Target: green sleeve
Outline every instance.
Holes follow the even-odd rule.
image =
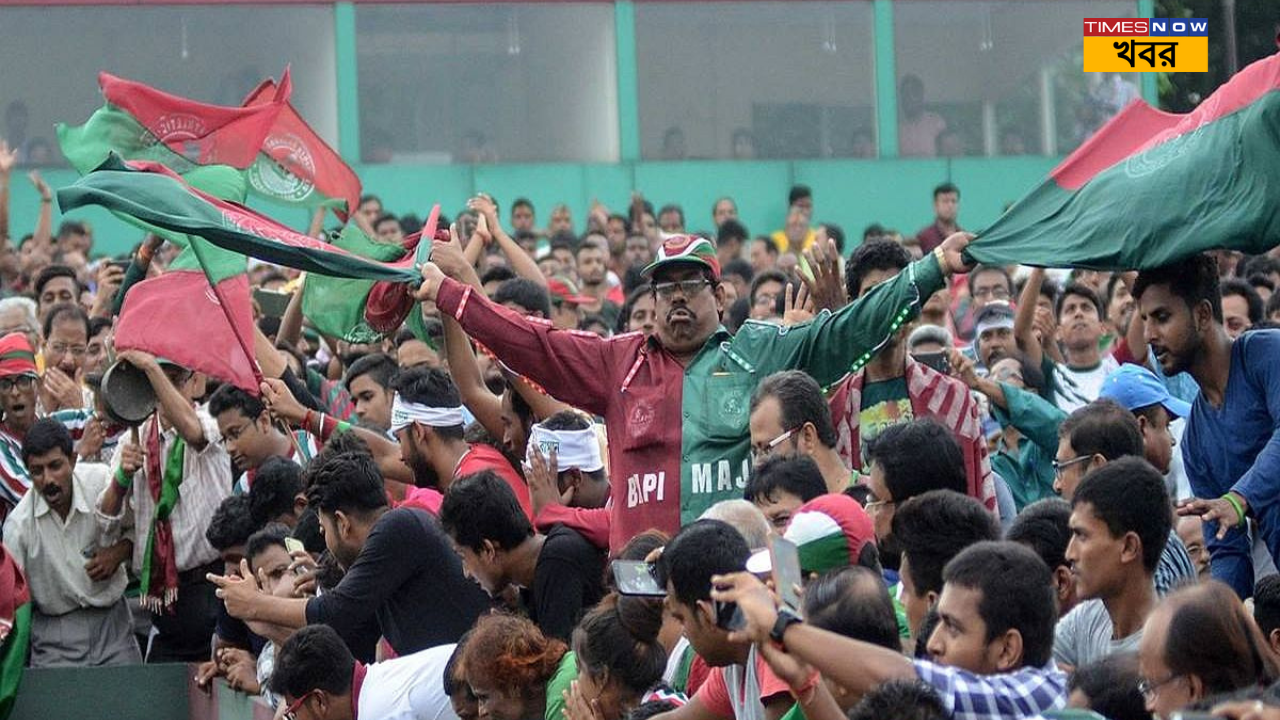
[[[1025,391],[1005,383],[1000,383],[1008,405],[1007,411],[991,403],[995,416],[1002,426],[1012,426],[1043,451],[1052,456],[1056,455],[1058,444],[1058,429],[1067,416],[1063,411],[1037,394]]]
[[[31,610],[32,604],[29,602],[16,609],[14,624],[0,651],[0,720],[8,718],[12,711],[27,658],[31,626]]]
[[[825,388],[868,363],[891,335],[916,316],[925,301],[945,285],[942,271],[935,256],[930,254],[914,262],[894,278],[877,286],[868,293],[834,313],[824,312],[811,321],[787,328],[751,323],[746,324],[734,343],[734,350],[758,364],[760,373],[766,374],[785,369],[805,370]]]
[[[779,720],[806,720],[805,716],[799,703],[794,703],[790,709]]]
[[[564,720],[563,715],[565,704],[563,695],[570,689],[571,684],[577,677],[576,655],[570,650],[562,658],[555,673],[547,683],[546,692],[545,720]]]

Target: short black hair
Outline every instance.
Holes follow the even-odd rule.
[[[999,265],[979,264],[968,274],[968,280],[971,288],[977,276],[986,273],[993,273],[1001,275],[1004,280],[1006,288],[1012,297],[1014,290],[1014,283],[1007,269]]]
[[[780,407],[781,415],[780,420],[784,430],[797,429],[808,423],[813,424],[819,440],[825,447],[834,448],[838,439],[831,416],[830,407],[817,382],[807,373],[797,370],[776,372],[762,380],[752,395],[750,406],[752,413],[767,397],[775,397]]]
[[[785,457],[769,457],[760,462],[751,472],[744,491],[744,499],[753,503],[759,500],[773,501],[777,492],[781,491],[795,496],[805,503],[828,492],[822,474],[815,461],[807,456],[796,455]]]
[[[305,473],[306,494],[309,505],[322,512],[331,513],[341,511],[347,514],[362,515],[387,507],[387,499],[383,479],[375,461],[369,453],[339,449],[328,445],[309,464]]]
[[[313,555],[318,556],[328,551],[325,541],[317,509],[308,506],[302,513],[292,531],[291,536],[302,542],[305,549]]]
[[[1000,539],[1000,529],[994,516],[977,499],[949,490],[932,490],[898,505],[892,521],[892,534],[901,544],[903,556],[909,561],[908,569],[917,596],[923,596],[929,592],[941,593],[943,585],[943,568],[963,549],[977,542]]]
[[[453,408],[461,405],[460,394],[450,375],[444,370],[438,368],[416,367],[407,369],[399,373],[393,383],[394,389],[405,401],[419,404],[434,408]],[[463,424],[450,427],[431,427],[437,435],[447,439],[462,439],[464,432]]]
[[[55,323],[65,318],[72,322],[82,324],[85,330],[86,340],[91,337],[90,330],[90,321],[88,315],[77,303],[58,303],[50,308],[43,322],[43,337],[47,340],[50,336]]]
[[[284,540],[289,536],[289,528],[281,523],[272,523],[251,534],[245,544],[244,558],[247,560],[259,554],[272,545],[278,546],[287,550]],[[250,559],[251,567],[253,564]]]
[[[900,652],[901,643],[894,606],[880,573],[866,567],[854,565],[834,569],[823,574],[806,585],[803,600],[803,607],[806,621],[818,628]]]
[[[230,383],[223,383],[211,396],[208,403],[208,412],[214,418],[229,410],[239,410],[246,418],[256,419],[264,412],[265,406],[261,399]]]
[[[1077,457],[1098,454],[1110,462],[1128,456],[1145,457],[1144,445],[1140,428],[1133,414],[1110,398],[1101,398],[1074,410],[1059,426],[1059,438],[1066,438]]]
[[[71,234],[78,234],[85,235],[89,234],[88,227],[84,222],[75,220],[63,220],[59,226],[56,238],[61,239]]]
[[[113,319],[101,317],[93,317],[89,319],[89,332],[88,336],[90,339],[98,335],[105,329],[111,329],[113,326]]]
[[[846,241],[845,233],[840,225],[830,222],[823,222],[818,224],[825,229],[827,235],[834,243],[838,253],[843,254]]]
[[[24,466],[31,457],[44,455],[60,448],[69,460],[75,459],[74,442],[68,429],[59,421],[51,417],[37,419],[27,432],[23,440],[21,448],[21,456]]]
[[[754,277],[754,270],[749,261],[742,258],[736,258],[726,263],[722,268],[721,273],[722,280],[730,275],[735,275],[742,278],[744,282],[750,283]]]
[[[1006,541],[990,541],[973,544],[958,554],[946,567],[943,574],[944,583],[981,591],[978,611],[987,629],[986,641],[990,642],[1010,629],[1020,631],[1023,647],[1023,666],[1040,668],[1050,661],[1058,613],[1051,573],[1046,564],[1030,549],[1020,544]]]
[[[513,212],[517,207],[527,207],[531,212],[535,210],[533,203],[527,198],[523,197],[519,197],[513,200],[510,210]]]
[[[891,240],[881,239],[865,242],[853,251],[846,266],[845,288],[850,300],[856,300],[859,296],[862,283],[866,276],[875,271],[894,270],[901,271],[911,263],[910,253],[899,244]]]
[[[1245,257],[1238,262],[1235,269],[1235,277],[1248,278],[1252,281],[1253,276],[1265,276],[1272,274],[1280,274],[1280,259],[1275,258],[1268,255],[1256,255]]]
[[[392,213],[388,212],[384,212],[376,218],[373,224],[374,229],[376,230],[378,226],[386,222],[395,222],[399,227],[399,219]]]
[[[379,196],[372,194],[364,194],[359,197],[357,207],[371,201],[376,202],[381,206],[383,203]]]
[[[350,392],[352,382],[359,377],[367,375],[379,386],[385,390],[389,390],[400,369],[395,360],[390,356],[384,353],[373,353],[362,357],[357,360],[349,367],[343,380],[343,386]]]
[[[1265,303],[1265,308],[1264,313],[1267,318],[1280,311],[1280,292],[1272,294]]]
[[[776,242],[769,236],[761,235],[753,238],[752,242],[761,242],[764,246],[766,253],[772,255],[778,255],[780,252]]]
[[[1074,282],[1069,282],[1061,291],[1056,298],[1054,312],[1056,318],[1060,319],[1063,307],[1068,297],[1073,295],[1087,299],[1094,307],[1100,320],[1106,319],[1105,309],[1096,292],[1089,286]]]
[[[492,470],[483,470],[455,481],[449,486],[440,508],[439,519],[444,530],[457,545],[478,552],[483,549],[483,541],[488,540],[501,549],[512,550],[534,534],[534,529],[510,486]]]
[[[1181,299],[1189,309],[1193,309],[1202,302],[1208,302],[1214,319],[1219,323],[1223,321],[1217,257],[1210,253],[1201,253],[1156,268],[1140,271],[1131,294],[1138,302],[1147,288],[1154,285],[1167,285],[1173,295]]]
[[[1028,505],[1015,518],[1005,535],[1005,539],[1025,545],[1037,553],[1051,570],[1067,565],[1065,552],[1071,537],[1069,526],[1071,506],[1067,501],[1056,497],[1049,497]]]
[[[1259,580],[1254,590],[1254,619],[1265,636],[1269,637],[1272,631],[1280,628],[1280,575],[1270,575]]]
[[[927,683],[918,679],[901,679],[882,683],[865,695],[847,714],[848,720],[882,720],[889,718],[896,720],[948,720],[952,717],[935,689]]]
[[[254,480],[249,489],[250,510],[255,524],[260,526],[276,518],[294,511],[296,498],[303,491],[302,478],[302,469],[293,461],[279,457],[271,457],[264,462],[256,469]]]
[[[528,313],[541,312],[544,318],[551,318],[551,302],[549,294],[545,287],[529,279],[517,277],[503,282],[495,291],[493,298],[493,302],[500,304],[512,303],[522,308]]]
[[[950,430],[932,418],[922,418],[884,428],[879,435],[863,444],[869,462],[882,467],[885,484],[892,498],[880,498],[900,503],[931,490],[951,490],[965,495],[968,487],[963,455],[958,444]],[[928,448],[928,452],[922,452],[921,448]]]
[[[933,198],[936,200],[939,195],[947,193],[955,193],[959,199],[960,192],[957,186],[950,182],[945,182],[936,186],[933,191]]]
[[[727,240],[732,239],[744,243],[748,240],[749,236],[748,230],[740,221],[733,219],[728,219],[722,223],[717,230],[716,237],[717,245]]]
[[[670,203],[661,207],[658,213],[659,218],[664,214],[671,212],[677,213],[679,215],[681,227],[683,227],[685,223],[685,217],[684,212],[681,206],[677,204]]]
[[[295,632],[280,648],[275,657],[274,668],[268,682],[270,690],[277,695],[297,699],[314,690],[318,689],[334,696],[345,695],[352,687],[355,659],[345,643],[334,629],[324,623],[304,627]]]
[[[1241,297],[1246,301],[1248,318],[1251,323],[1261,322],[1264,315],[1264,303],[1261,297],[1251,282],[1232,277],[1220,280],[1220,292],[1222,299],[1233,294]]]
[[[516,277],[516,275],[510,267],[503,265],[497,265],[488,269],[480,278],[481,285],[486,285],[492,282],[497,282],[501,283]]]
[[[1152,716],[1145,708],[1144,697],[1138,688],[1140,680],[1137,652],[1124,652],[1110,655],[1076,669],[1069,679],[1068,691],[1072,693],[1079,691],[1088,699],[1088,709],[1110,720],[1149,720]]]
[[[658,583],[663,586],[670,584],[676,599],[683,604],[691,607],[710,598],[712,576],[742,571],[751,553],[742,534],[730,525],[718,520],[702,519],[685,526],[665,547],[656,568]]]
[[[635,305],[641,298],[651,296],[652,290],[646,285],[642,285],[631,290],[625,299],[620,309],[613,329],[615,334],[622,334],[630,331],[630,316]]]
[[[234,546],[244,544],[257,528],[252,519],[248,495],[230,495],[223,500],[213,514],[205,531],[205,538],[214,549],[223,551]]]
[[[749,302],[754,304],[757,291],[761,285],[767,282],[780,282],[784,289],[778,295],[785,295],[785,288],[791,281],[789,277],[784,273],[775,269],[770,269],[755,275],[751,282],[748,294]]]
[[[1094,470],[1086,475],[1075,492],[1072,502],[1073,509],[1087,503],[1091,506],[1093,514],[1106,525],[1114,537],[1121,537],[1133,531],[1143,543],[1142,563],[1146,573],[1153,573],[1165,547],[1173,523],[1171,502],[1161,474],[1140,456],[1121,458]]]
[[[67,265],[57,264],[52,264],[47,266],[39,272],[33,284],[36,299],[38,300],[44,289],[47,284],[54,279],[60,277],[66,277],[71,279],[75,282],[77,289],[77,296],[83,291],[83,287],[80,283],[75,270]]]
[[[796,184],[791,187],[788,196],[788,206],[793,205],[799,200],[808,198],[812,200],[812,190],[808,185],[802,184]]]

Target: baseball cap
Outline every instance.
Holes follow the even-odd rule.
[[[818,497],[801,506],[791,520],[783,536],[797,545],[801,569],[805,573],[821,573],[834,569],[851,565],[857,565],[868,542],[874,547],[875,542],[873,522],[856,499],[844,494],[826,494]],[[769,572],[773,569],[769,552],[755,553],[748,561],[748,571],[757,574]]]
[[[1191,405],[1172,396],[1164,384],[1147,368],[1134,364],[1124,364],[1106,377],[1100,391],[1100,397],[1112,399],[1130,411],[1158,404],[1162,405],[1171,416],[1185,418],[1190,414]]]
[[[576,284],[566,276],[555,276],[547,280],[548,291],[553,301],[560,303],[568,303],[577,305],[593,303],[594,298],[582,294]]]
[[[20,375],[36,376],[37,370],[34,351],[26,335],[20,332],[12,332],[0,338],[0,377]]]
[[[718,281],[721,273],[720,265],[716,253],[716,247],[712,241],[698,236],[678,234],[666,237],[658,250],[656,259],[642,270],[642,277],[649,278],[658,270],[678,263],[699,264],[711,270],[713,278]]]

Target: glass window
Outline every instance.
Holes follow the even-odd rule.
[[[5,29],[0,55],[0,101],[6,108],[0,134],[21,149],[22,159],[30,164],[58,164],[60,159],[53,130],[55,123],[81,124],[104,102],[96,84],[99,71],[143,82],[168,92],[215,104],[238,105],[265,77],[279,78],[287,64],[292,67],[294,105],[321,136],[334,145],[337,139],[333,15],[331,7],[249,5],[114,7],[0,7],[0,26]]]
[[[635,4],[642,156],[648,159],[874,157],[876,152],[874,98],[874,56],[871,2],[644,3]]]
[[[957,2],[950,0],[917,0],[894,3],[895,44],[898,85],[900,154],[921,157],[979,155],[1064,154],[1072,150],[1129,101],[1140,96],[1137,74],[1085,74],[1082,70],[1082,17],[1134,17],[1134,2],[1111,0],[1050,0],[1007,2]]]
[[[618,160],[616,61],[613,5],[602,3],[509,4],[489,5],[472,4],[362,5],[357,6],[357,41],[362,150],[364,162],[414,161],[443,163],[565,161],[609,162]]]

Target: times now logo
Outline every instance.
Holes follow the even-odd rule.
[[[1121,19],[1087,18],[1083,22],[1083,36],[1144,36],[1149,34],[1150,28],[1150,19]]]

